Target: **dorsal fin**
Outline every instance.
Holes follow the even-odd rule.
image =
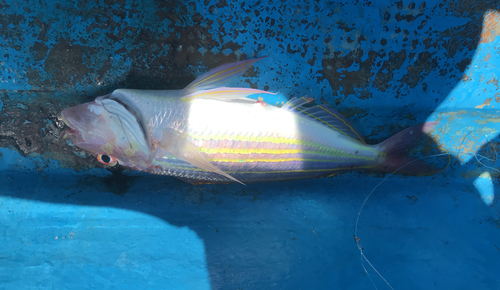
[[[325,125],[355,140],[366,144],[365,140],[359,132],[352,125],[349,120],[342,115],[336,110],[325,105],[321,105],[309,107],[303,106],[314,101],[314,98],[304,96],[300,98],[293,98],[283,105],[282,109],[306,116],[311,119],[317,122]]]
[[[240,76],[257,61],[263,58],[260,58],[241,61],[239,62],[223,64],[213,69],[199,77],[189,84],[184,90],[191,92],[202,90],[206,90],[211,89],[222,86],[232,79]]]
[[[304,96],[299,98],[295,97],[292,98],[281,107],[283,109],[288,111],[297,112],[301,112],[296,108],[300,108],[304,105],[310,103],[314,101],[314,98],[313,98],[306,95]]]

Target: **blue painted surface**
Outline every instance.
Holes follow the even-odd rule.
[[[190,82],[193,77],[224,61],[268,55],[251,73],[236,84],[281,93],[272,103],[287,97],[307,94],[342,110],[371,142],[379,142],[403,128],[429,119],[441,122],[432,134],[433,146],[451,153],[451,168],[433,177],[391,177],[374,192],[363,209],[357,234],[366,256],[395,289],[499,289],[500,224],[497,163],[499,123],[500,5],[495,1],[402,1],[395,3],[381,0],[363,4],[298,1],[272,2],[227,0],[192,2],[117,1],[113,4],[103,1],[75,4],[63,1],[33,3],[1,1],[0,76],[0,145],[0,231],[0,288],[9,289],[152,289],[369,289],[373,287],[360,262],[360,254],[353,239],[356,217],[365,198],[383,177],[375,174],[351,173],[327,179],[248,185],[218,185],[192,186],[171,178],[124,172],[125,176],[99,168],[89,169],[91,160],[57,138],[57,121],[52,111],[83,102],[122,86],[146,89],[177,88]],[[389,288],[371,269],[367,271],[379,289]],[[486,166],[479,165],[473,153],[495,160],[480,159]],[[421,145],[421,156],[434,153]]]
[[[2,284],[8,289],[31,287],[59,288],[71,285],[77,288],[109,288],[132,289],[157,287],[167,289],[234,289],[243,288],[262,289],[270,287],[284,289],[370,288],[370,281],[364,275],[353,239],[355,217],[368,191],[381,181],[379,177],[352,175],[329,179],[242,186],[192,186],[175,180],[152,176],[142,176],[124,197],[108,193],[100,172],[78,174],[52,166],[42,174],[33,173],[25,169],[38,161],[15,156],[7,161],[12,169],[2,171],[1,181],[5,186],[2,191]],[[498,236],[497,208],[485,205],[469,180],[454,176],[446,178],[394,178],[379,188],[361,215],[359,236],[366,254],[394,287],[408,289],[477,287],[494,290],[499,282],[495,266]]]

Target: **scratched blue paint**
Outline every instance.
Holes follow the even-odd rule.
[[[2,61],[0,65],[9,69],[2,72],[2,81],[0,81],[0,89],[10,89],[14,83],[17,90],[40,89],[31,85],[23,72],[29,69],[36,70],[43,79],[52,77],[43,70],[43,64],[47,57],[39,61],[34,61],[28,51],[16,51],[13,46],[20,45],[26,49],[33,46],[41,32],[38,26],[27,24],[33,21],[35,17],[46,23],[50,23],[50,27],[43,27],[50,37],[43,43],[51,49],[61,38],[70,39],[73,45],[81,45],[97,47],[100,53],[94,54],[89,67],[96,70],[106,61],[110,61],[114,70],[108,74],[115,80],[122,79],[131,64],[131,60],[114,52],[124,48],[129,51],[135,47],[129,43],[109,42],[105,33],[100,28],[104,25],[98,23],[91,16],[83,21],[81,16],[77,16],[74,11],[99,9],[103,6],[98,3],[79,4],[86,8],[81,7],[78,3],[55,1],[31,3],[28,5],[19,3],[15,1],[6,1],[8,8],[2,8],[2,13],[9,15],[18,15],[18,11],[23,11],[21,28],[17,28],[23,32],[23,39],[0,39],[0,44],[10,56],[6,61]],[[169,31],[168,27],[170,23],[167,19],[159,22],[154,5],[144,5],[136,3],[132,5],[141,12],[115,20],[122,22],[126,25],[137,25],[148,28],[154,28],[158,34],[164,34]],[[79,91],[89,90],[90,86],[95,87],[95,78],[89,77],[73,85],[73,89]],[[87,32],[88,27],[93,25],[97,28]],[[120,9],[115,4],[108,8]]]
[[[500,130],[499,123],[495,120],[498,115],[498,102],[500,102],[499,83],[498,84],[499,76],[497,68],[500,63],[500,58],[498,52],[500,50],[499,39],[497,36],[491,41],[485,42],[481,41],[473,56],[472,61],[465,71],[461,79],[447,96],[445,100],[439,104],[436,111],[430,117],[430,119],[439,118],[444,114],[444,120],[449,121],[453,120],[453,126],[448,126],[446,137],[443,141],[447,144],[445,147],[448,152],[453,152],[457,155],[463,146],[465,137],[473,141],[475,149],[468,154],[463,154],[457,157],[462,164],[475,159],[472,153],[476,153],[481,146],[487,146],[488,143],[498,137]],[[448,116],[458,111],[461,117],[454,120]],[[493,14],[496,19],[500,20],[498,14]],[[483,34],[485,29],[483,26]]]
[[[227,34],[224,38],[232,39],[231,34],[238,32],[238,36],[234,39],[243,46],[242,52],[253,56],[256,45],[264,45],[270,58],[257,65],[266,73],[262,73],[254,80],[261,87],[267,85],[277,91],[290,95],[300,95],[305,90],[321,91],[321,96],[330,99],[336,95],[343,97],[345,103],[360,103],[355,95],[345,96],[341,91],[333,92],[326,81],[317,82],[318,72],[322,70],[321,63],[326,47],[332,51],[341,50],[347,52],[360,47],[364,52],[363,58],[368,58],[368,51],[379,51],[383,48],[379,41],[383,37],[391,39],[389,50],[398,51],[402,50],[400,43],[404,37],[403,33],[394,34],[390,32],[396,30],[396,23],[399,28],[414,31],[413,24],[398,23],[393,19],[386,21],[380,19],[380,10],[385,8],[368,7],[354,3],[340,4],[311,3],[298,9],[293,9],[296,5],[300,5],[303,1],[288,1],[284,4],[279,2],[261,4],[253,8],[249,1],[244,7],[259,10],[260,14],[245,26],[246,33],[241,33],[242,28],[240,23],[233,27],[231,21],[225,21],[233,15],[230,7],[218,8],[216,13],[211,20],[215,22],[209,27],[214,35],[220,30],[219,19]],[[278,46],[274,38],[266,37],[260,37],[255,41],[251,36],[256,29],[267,30],[266,17],[275,17],[276,10],[285,11],[289,14],[281,37],[287,40],[283,45],[290,45],[292,50],[299,50],[299,53],[288,53]],[[430,26],[438,31],[466,25],[470,19],[456,17],[448,13],[428,22],[425,28]],[[427,48],[421,41],[414,51],[418,53],[422,51],[434,52],[443,58],[442,64],[457,62],[456,59],[462,59],[467,53],[458,53],[453,60],[446,60],[445,48]],[[424,92],[418,89],[407,89],[408,98],[395,100],[394,106],[415,106],[414,100]],[[383,92],[373,88],[369,88],[373,98],[363,101],[362,106],[380,106],[379,98],[396,93],[391,91]],[[371,36],[378,41],[372,44],[368,38],[359,45],[355,43],[351,44],[347,43],[346,39],[349,35],[355,39],[360,35]],[[337,36],[326,46],[318,45],[309,49],[303,58],[300,54],[302,44],[309,47],[316,43],[324,43],[326,38],[332,35]],[[350,27],[355,28],[353,32],[347,34],[336,25],[340,19]],[[456,84],[450,81],[445,83],[441,80],[438,84],[442,91],[448,91]],[[288,83],[296,84],[295,80],[283,80],[282,75],[295,75],[300,82],[298,88]],[[309,23],[301,23],[302,18],[307,20],[322,19],[317,28],[313,28]],[[394,79],[398,80],[400,76],[406,73],[407,62],[400,69],[394,72]],[[434,72],[424,78],[422,82],[432,82],[437,78]],[[312,66],[307,64],[305,60],[312,58],[314,53],[318,58]],[[198,8],[202,10],[217,2],[212,0],[207,6],[198,1]],[[270,63],[282,69],[271,72],[266,70]],[[384,7],[394,15],[398,10],[395,5]],[[442,100],[441,91],[436,91],[428,98],[433,100],[435,95]],[[423,29],[417,31],[424,36],[432,34]],[[388,32],[379,31],[382,25],[389,26]],[[429,5],[424,9],[428,14],[433,7]],[[360,19],[369,19],[366,23],[360,24]],[[379,68],[374,67],[371,73],[376,74]],[[417,105],[424,107],[429,105],[424,102]],[[327,16],[332,11],[337,13],[333,16]],[[273,55],[283,55],[283,57],[273,58]],[[458,73],[457,68],[449,74]],[[379,61],[387,61],[387,58],[380,58]],[[351,68],[355,70],[356,63]],[[429,106],[436,106],[433,102]],[[386,1],[377,1],[382,4]],[[279,7],[288,7],[280,10]],[[315,13],[316,6],[319,11]]]
[[[319,1],[226,1],[228,5],[217,7],[218,1],[197,1],[181,10],[182,5],[167,7],[179,17],[160,19],[158,1],[127,1],[124,6],[98,1],[83,4],[64,1],[28,2],[8,0],[2,8],[3,16],[21,15],[17,24],[7,23],[10,35],[0,38],[0,88],[5,98],[33,110],[31,90],[45,89],[53,92],[53,100],[70,101],[76,95],[94,96],[98,92],[109,92],[132,72],[137,64],[129,53],[145,45],[134,38],[141,28],[159,38],[172,33],[182,36],[171,27],[189,27],[195,25],[194,17],[184,17],[196,11],[202,15],[202,25],[209,33],[194,37],[195,41],[205,41],[198,50],[207,60],[215,54],[252,57],[269,56],[256,64],[255,74],[236,82],[243,87],[251,84],[279,94],[265,99],[271,103],[280,102],[290,96],[309,95],[344,110],[359,110],[350,118],[365,136],[380,141],[401,128],[426,120],[441,121],[433,137],[437,144],[452,154],[452,168],[434,177],[393,177],[376,190],[361,214],[358,235],[366,255],[395,289],[497,289],[500,282],[497,269],[500,237],[498,207],[498,176],[493,170],[488,178],[477,176],[487,170],[476,162],[473,153],[495,160],[499,128],[496,94],[500,91],[492,79],[498,79],[500,38],[471,47],[446,47],[452,36],[476,27],[479,12],[455,13],[451,6],[441,1],[401,1],[402,8],[390,1],[380,0],[362,4]],[[353,240],[354,225],[360,207],[367,195],[383,178],[375,175],[352,173],[329,179],[250,185],[211,185],[194,187],[171,178],[125,172],[125,178],[132,181],[123,197],[113,194],[110,171],[99,169],[75,171],[49,154],[34,153],[26,158],[12,149],[0,148],[0,289],[46,288],[112,289],[369,289],[373,286],[361,267],[359,252]],[[48,55],[62,40],[96,50],[82,59],[89,71],[80,79],[68,84],[34,85],[26,72],[37,72],[40,80],[51,81],[55,72],[44,71]],[[440,66],[430,71],[423,70],[415,83],[402,81],[417,62],[419,54],[429,52]],[[191,49],[166,43],[140,55],[146,64],[158,57],[181,53]],[[337,69],[322,63],[340,60],[359,49],[362,54],[352,63]],[[369,74],[368,83],[349,90],[349,73]],[[36,61],[30,50],[38,41],[48,47],[48,54]],[[388,56],[390,52],[407,54],[399,67],[389,72],[385,64],[398,60]],[[210,68],[201,61],[186,69],[198,76]],[[391,74],[384,91],[374,81],[378,73]],[[110,30],[104,20],[110,13],[112,20],[123,24],[122,29]],[[379,290],[387,286],[372,270],[367,270]],[[397,13],[418,17],[414,21],[396,20]],[[46,134],[52,121],[44,118],[40,134]],[[332,70],[339,73],[337,80],[330,82],[324,77]],[[16,117],[0,99],[0,112]],[[457,65],[467,58],[472,60],[463,73]],[[110,67],[103,76],[96,73],[107,61]],[[487,166],[498,168],[498,162],[482,159]],[[121,41],[111,41],[111,35],[125,34]],[[163,70],[173,70],[168,62],[158,67]],[[271,18],[283,28],[270,28]],[[412,48],[406,38],[419,41]],[[238,45],[228,48],[222,46],[230,42]],[[374,59],[367,69],[364,63]],[[48,26],[35,24],[37,19]],[[267,28],[277,33],[272,37]]]
[[[467,77],[467,79],[460,81],[444,102],[440,104],[439,109],[458,108],[466,108],[473,109],[482,104],[488,98],[492,98],[492,102],[481,108],[492,109],[498,106],[494,96],[498,93],[498,83],[491,81],[500,79],[500,75],[498,72],[498,65],[500,62],[500,56],[498,52],[500,49],[500,45],[499,41],[489,43],[484,43],[480,45],[481,50],[476,52],[474,56],[474,60],[464,73]]]

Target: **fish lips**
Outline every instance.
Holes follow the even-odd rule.
[[[77,106],[64,109],[61,113],[61,118],[68,128],[66,128],[62,136],[63,139],[70,140],[75,146],[79,143],[85,142],[82,134],[78,126],[79,122],[78,117],[82,109],[82,105]]]
[[[62,137],[62,138],[66,140],[70,140],[74,145],[77,145],[84,142],[84,140],[79,130],[71,128],[68,128],[63,132]]]

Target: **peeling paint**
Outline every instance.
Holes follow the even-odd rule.
[[[493,42],[500,33],[500,22],[498,21],[500,18],[500,13],[499,11],[491,10],[492,11],[487,11],[484,16],[484,20],[483,31],[481,35],[481,38],[480,43],[486,43]]]
[[[475,107],[475,108],[482,109],[483,107],[488,106],[491,104],[492,98],[487,98],[482,104]]]
[[[481,124],[482,125],[492,123],[500,123],[500,118],[488,118],[485,120],[477,121],[477,124]]]

